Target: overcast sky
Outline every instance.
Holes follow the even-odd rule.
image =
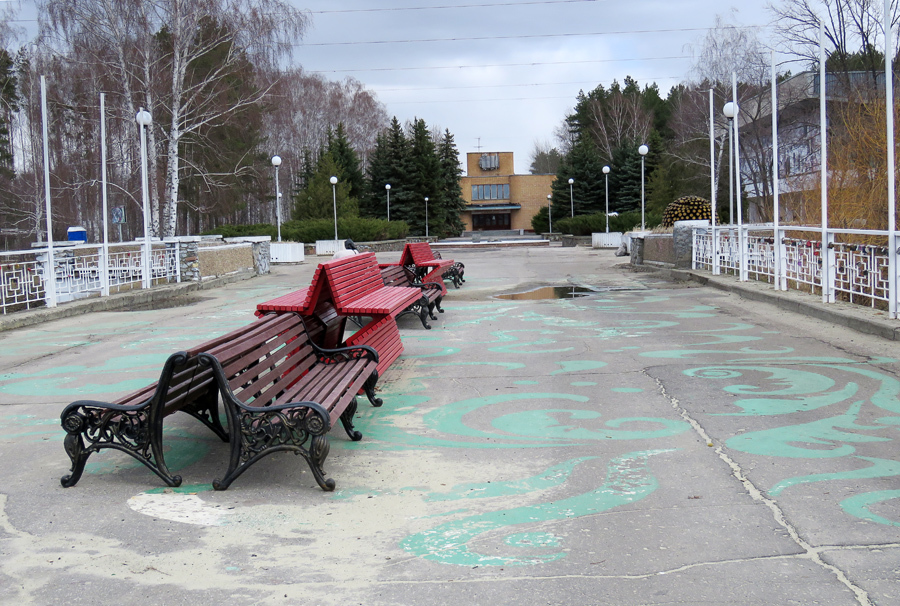
[[[463,160],[467,152],[515,152],[516,173],[527,173],[535,140],[555,143],[554,130],[573,106],[577,93],[631,75],[642,85],[656,81],[664,97],[672,86],[687,78],[692,64],[691,51],[714,23],[717,14],[738,25],[765,25],[769,20],[764,0],[725,1],[715,0],[553,0],[536,1],[484,0],[294,0],[296,5],[311,11],[312,25],[295,56],[305,70],[340,79],[349,75],[363,82],[402,123],[417,116],[431,125],[452,131]]]
[[[296,50],[295,59],[306,71],[319,72],[333,80],[352,76],[374,91],[389,113],[404,122],[415,117],[424,119],[429,126],[452,131],[463,162],[467,152],[515,152],[516,173],[527,173],[535,140],[555,144],[554,131],[573,107],[577,93],[632,75],[642,86],[656,81],[664,97],[674,85],[687,79],[693,62],[692,52],[720,14],[730,23],[743,26],[765,26],[770,20],[763,0],[470,0],[288,0],[310,13],[311,26]],[[24,0],[20,18],[34,19],[34,2]],[[768,27],[761,28],[760,38],[768,39]]]

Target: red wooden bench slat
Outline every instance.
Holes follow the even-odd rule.
[[[403,352],[403,346],[396,320],[390,317],[386,317],[379,321],[375,322],[351,336],[347,341],[347,345],[370,345],[379,353],[378,371],[381,376]]]

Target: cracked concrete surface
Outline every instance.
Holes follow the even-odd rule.
[[[810,604],[876,606],[900,603],[900,469],[897,446],[900,412],[895,344],[694,283],[662,282],[656,273],[631,273],[608,251],[557,248],[444,251],[466,264],[466,285],[449,291],[434,329],[426,332],[414,317],[400,320],[406,352],[379,382],[383,408],[360,407],[356,426],[366,437],[356,444],[334,430],[325,471],[338,483],[334,494],[320,491],[300,458],[274,455],[253,466],[225,492],[213,492],[208,483],[224,469],[228,449],[189,417],[166,420],[167,455],[185,480],[183,489],[165,490],[153,474],[120,452],[95,454],[78,486],[64,490],[57,479],[69,469],[57,416],[67,403],[82,398],[108,400],[153,381],[167,354],[249,321],[255,304],[308,284],[315,264],[275,268],[272,275],[210,290],[193,306],[137,312],[100,312],[0,334],[0,548],[0,603],[283,604],[614,604],[618,606]],[[588,298],[502,302],[491,295],[522,291],[535,285],[585,285],[598,291]]]

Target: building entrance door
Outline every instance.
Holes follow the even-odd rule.
[[[511,213],[488,213],[480,214],[473,214],[473,230],[477,231],[494,230],[511,230]]]

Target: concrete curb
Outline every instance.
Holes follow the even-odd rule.
[[[147,304],[187,295],[193,292],[214,288],[255,277],[257,273],[250,271],[243,271],[210,279],[203,282],[185,282],[154,287],[147,290],[142,289],[114,294],[107,297],[93,297],[63,304],[54,308],[42,308],[18,312],[0,317],[0,332],[34,325],[55,320],[94,312],[115,310],[131,306]]]
[[[744,299],[757,302],[767,303],[790,312],[804,315],[849,328],[858,332],[872,335],[894,341],[900,341],[900,320],[892,320],[883,312],[866,307],[844,302],[826,304],[813,295],[794,290],[790,291],[776,291],[770,284],[756,281],[740,282],[733,276],[715,276],[694,271],[642,266],[639,270],[656,272],[673,281],[690,281],[735,294]]]

